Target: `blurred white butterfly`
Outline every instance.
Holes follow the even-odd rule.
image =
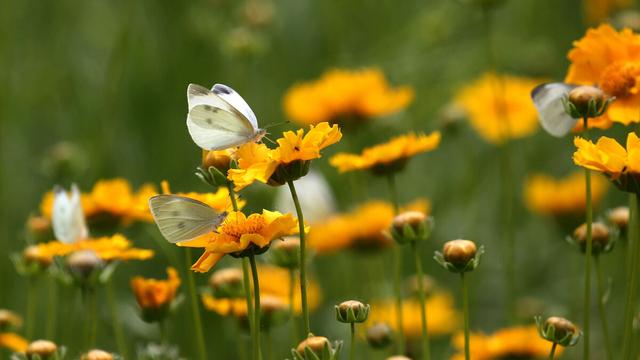
[[[253,141],[257,142],[267,134],[265,130],[259,128],[256,116],[242,97],[230,87],[222,84],[215,84],[211,90],[199,85],[190,84],[187,91],[189,112],[187,118],[187,127],[194,142],[204,150],[221,150],[237,146]]]
[[[70,194],[60,187],[54,187],[54,197],[52,217],[52,223],[54,235],[57,240],[66,243],[73,243],[77,241],[88,237],[88,232],[82,207],[80,192],[77,186],[73,183]]]
[[[570,91],[577,86],[569,84],[557,82],[542,84],[533,89],[531,96],[538,113],[539,119],[543,129],[553,136],[558,137],[562,137],[571,131],[579,119],[575,119],[566,112],[563,103],[563,98],[567,96]]]
[[[186,197],[175,195],[162,194],[153,196],[149,200],[150,209],[154,219],[160,231],[167,241],[174,243],[193,239],[210,232],[214,232],[228,214],[224,213],[218,213],[212,208],[206,204],[197,200]]]

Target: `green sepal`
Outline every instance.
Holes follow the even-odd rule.
[[[465,264],[456,265],[456,264],[446,261],[442,253],[437,250],[434,255],[434,260],[439,263],[442,267],[451,272],[456,273],[463,273],[472,271],[476,269],[479,265],[481,256],[484,254],[484,246],[480,246],[477,250],[475,256],[471,259]]]

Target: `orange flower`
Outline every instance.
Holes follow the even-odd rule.
[[[605,173],[616,179],[621,175],[623,171],[627,170],[627,151],[618,142],[611,138],[605,137],[601,137],[595,145],[590,141],[576,136],[574,143],[577,149],[573,156],[574,164],[593,170]],[[637,140],[637,136],[633,133],[630,133],[628,139],[633,138]]]
[[[253,245],[258,249],[263,249],[275,239],[296,233],[298,229],[298,222],[289,214],[284,215],[278,212],[263,210],[262,214],[252,214],[248,217],[241,212],[230,212],[216,232],[204,235],[192,240],[179,242],[177,246],[196,247],[205,248],[205,252],[192,267],[192,271],[207,272],[226,254],[240,253]]]
[[[124,236],[116,233],[115,235],[92,239],[85,239],[72,243],[65,243],[57,241],[52,241],[37,245],[37,249],[40,256],[52,257],[55,256],[66,256],[74,252],[90,250],[94,252],[101,260],[110,261],[120,260],[124,261],[131,260],[145,260],[151,258],[154,254],[152,250],[133,248],[131,242]]]
[[[131,286],[139,306],[143,309],[158,309],[169,305],[176,296],[177,290],[181,283],[181,281],[175,269],[171,267],[167,268],[168,279],[164,280],[148,279],[137,276],[131,279]]]
[[[537,174],[530,177],[525,184],[524,196],[528,208],[534,212],[546,215],[558,215],[583,213],[586,205],[586,192],[585,177],[583,172],[575,172],[567,177],[560,179],[556,179],[546,175],[541,174]],[[592,200],[596,205],[601,201],[605,194],[608,187],[608,183],[606,179],[600,176],[594,176],[592,179]]]
[[[414,94],[410,87],[391,88],[384,78],[384,74],[378,69],[373,68],[353,71],[335,69],[327,72],[317,81],[294,85],[286,93],[283,101],[285,112],[291,119],[304,124],[316,124],[322,122],[340,122],[346,125],[350,122],[366,120],[368,118],[390,114],[402,110],[413,100]]]
[[[428,135],[411,133],[401,136],[394,137],[388,142],[364,149],[361,154],[340,153],[333,156],[330,160],[331,165],[338,168],[341,173],[350,171],[359,170],[371,169],[376,173],[385,173],[388,171],[395,171],[402,169],[408,159],[420,153],[431,151],[438,147],[441,137],[440,132],[436,131]]]
[[[502,329],[491,335],[487,335],[480,333],[471,334],[470,342],[471,358],[475,360],[488,360],[514,358],[543,358],[549,355],[550,347],[550,343],[540,338],[535,325],[523,326]],[[458,352],[451,357],[451,360],[464,360],[464,338],[463,334],[458,334],[453,338],[453,343]],[[555,354],[559,354],[563,350],[560,346]]]
[[[216,192],[199,193],[195,192],[180,193],[174,193],[177,195],[197,200],[206,204],[218,212],[229,211],[233,209],[231,201],[229,197],[229,190],[225,187],[219,187]],[[163,194],[172,194],[168,181],[162,181],[161,185]],[[236,199],[239,209],[241,209],[245,206],[246,202],[245,200],[241,199],[236,195]]]
[[[18,352],[22,353],[26,351],[28,346],[28,341],[15,333],[5,332],[4,333],[0,332],[0,348],[6,348],[14,352]]]
[[[583,38],[574,42],[574,48],[568,53],[568,58],[571,62],[565,82],[583,85],[597,85],[609,96],[613,96],[617,99],[610,105],[605,116],[594,120],[590,118],[590,125],[601,128],[607,128],[611,126],[611,121],[619,122],[627,125],[631,123],[640,121],[640,114],[638,110],[640,106],[640,85],[638,81],[640,77],[640,37],[628,28],[619,32],[606,23],[594,29],[589,29]]]

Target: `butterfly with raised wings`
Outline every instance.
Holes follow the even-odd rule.
[[[211,90],[197,84],[190,84],[187,90],[188,106],[187,127],[193,141],[201,148],[207,150],[222,150],[238,146],[252,141],[258,142],[266,135],[266,131],[259,128],[256,116],[244,99],[234,90],[228,86],[221,84],[215,84]]]
[[[61,242],[69,244],[88,237],[88,230],[85,222],[85,218],[81,203],[81,197],[80,192],[77,186],[73,184],[69,195],[63,188],[56,186],[54,189],[54,198],[52,216],[52,225],[55,238]]]
[[[540,122],[543,129],[553,136],[558,137],[562,137],[571,131],[576,124],[578,120],[570,116],[566,111],[564,107],[563,100],[567,95],[577,85],[556,82],[541,84],[532,90],[531,95],[534,104],[538,113]]]
[[[149,200],[149,204],[152,215],[162,235],[171,243],[175,243],[194,239],[202,235],[215,231],[226,217],[226,212],[218,213],[212,208],[203,202],[190,198],[177,195],[166,194],[154,195]]]

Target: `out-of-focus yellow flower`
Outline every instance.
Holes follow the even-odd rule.
[[[573,155],[573,159],[575,164],[589,169],[604,173],[615,180],[621,176],[623,172],[640,173],[640,140],[633,132],[628,134],[627,141],[627,150],[614,139],[606,137],[601,137],[594,145],[591,141],[578,137],[574,138],[574,144],[577,149]]]
[[[123,261],[132,260],[145,260],[151,258],[154,254],[152,250],[145,249],[133,248],[130,240],[120,234],[92,239],[85,239],[72,243],[65,243],[57,241],[51,241],[37,245],[39,253],[43,256],[66,256],[72,253],[82,251],[91,250],[101,259],[105,261],[114,261],[119,260]]]
[[[390,88],[381,70],[373,68],[354,71],[342,70],[337,69],[326,72],[319,80],[295,85],[288,90],[284,97],[283,103],[285,112],[289,118],[304,124],[316,124],[324,121],[346,125],[355,121],[363,121],[373,117],[391,114],[401,110],[410,104],[414,97],[413,90],[409,87]]]
[[[139,306],[143,309],[156,309],[168,306],[176,298],[177,290],[181,283],[181,281],[175,269],[170,266],[167,270],[168,279],[164,280],[149,279],[138,276],[132,278],[130,284]]]
[[[470,342],[471,358],[475,360],[489,360],[513,358],[546,358],[550,350],[550,343],[540,338],[537,329],[535,325],[506,328],[499,330],[491,335],[487,335],[480,333],[471,333]],[[451,357],[451,360],[464,360],[464,334],[457,334],[453,340],[453,344],[458,352]],[[564,350],[560,347],[556,350],[556,354],[560,354]]]
[[[440,142],[441,136],[440,132],[436,131],[428,135],[411,133],[393,138],[387,142],[363,149],[362,154],[338,153],[330,159],[330,164],[337,168],[341,173],[350,171],[370,169],[375,173],[385,173],[402,169],[408,160],[412,157],[420,153],[431,151],[437,148]]]
[[[205,248],[205,252],[191,268],[194,272],[208,272],[225,254],[240,253],[250,246],[255,246],[261,249],[269,245],[272,240],[297,233],[298,229],[297,220],[290,214],[284,215],[278,212],[263,210],[262,214],[252,214],[248,217],[241,212],[230,212],[221,225],[217,228],[216,232],[204,235],[192,240],[179,242],[178,246]]]
[[[81,194],[81,203],[85,216],[89,221],[94,217],[102,215],[107,215],[121,220],[126,224],[135,221],[152,221],[152,217],[148,207],[148,199],[152,196],[157,194],[156,188],[151,184],[145,184],[139,188],[137,192],[134,192],[129,182],[122,178],[114,178],[116,179],[101,180],[96,183],[90,193],[85,193]],[[52,214],[54,196],[53,192],[47,192],[42,199],[40,206],[40,210],[43,216],[50,219]]]
[[[261,298],[270,296],[277,299],[287,306],[290,306],[290,275],[288,270],[266,265],[258,266],[258,274],[260,281],[260,292]],[[246,298],[216,298],[210,295],[206,294],[202,296],[203,305],[209,310],[223,316],[228,316],[243,317],[247,315]],[[314,310],[319,306],[321,299],[321,293],[319,285],[316,281],[308,279],[307,288],[307,299],[310,310]],[[296,314],[301,314],[301,299],[299,291],[294,291],[294,304],[293,309]],[[294,283],[294,289],[299,289],[299,281],[297,276]]]
[[[488,73],[461,89],[456,97],[456,102],[465,110],[472,126],[482,138],[491,143],[499,145],[510,139],[522,138],[533,134],[538,128],[537,114],[530,97],[531,90],[539,84],[539,80],[527,78]]]
[[[270,149],[264,144],[257,144],[253,142],[242,145],[235,153],[238,163],[238,168],[228,170],[228,179],[234,182],[235,190],[240,190],[256,181],[267,183],[276,182],[279,186],[281,181],[272,178],[280,167],[284,167],[297,162],[303,163],[321,157],[320,150],[341,140],[342,134],[337,125],[330,126],[327,122],[323,122],[316,125],[310,125],[310,130],[305,134],[301,128],[295,132],[289,131],[283,133],[283,137],[277,140],[278,148]]]
[[[18,352],[23,353],[26,351],[29,344],[27,340],[18,335],[14,333],[8,332],[0,332],[0,348],[5,348],[10,350],[14,352]]]
[[[428,312],[427,321],[428,332],[432,336],[441,336],[450,334],[459,329],[462,318],[460,312],[455,309],[453,297],[449,293],[443,292],[435,292],[426,299],[426,307]],[[415,315],[420,313],[420,302],[414,298],[403,299],[402,313],[403,323],[403,332],[407,338],[416,340],[420,338],[422,334],[421,325],[422,327],[421,318]],[[371,310],[368,317],[365,328],[376,323],[382,322],[388,325],[397,332],[396,309],[395,299],[388,299],[380,301],[371,301]]]
[[[364,204],[349,213],[333,216],[326,220],[313,225],[309,233],[308,246],[320,254],[332,252],[348,248],[361,249],[372,249],[385,247],[391,245],[393,241],[387,232],[392,224],[394,216],[394,210],[392,204],[381,201],[372,201]],[[406,210],[413,210],[422,212],[426,214],[430,213],[430,203],[424,198],[406,206]]]
[[[180,193],[175,193],[175,195],[186,197],[200,201],[208,205],[218,212],[229,211],[234,210],[229,195],[229,190],[225,187],[219,187],[216,192],[199,193],[195,192]],[[162,181],[161,185],[163,194],[173,194],[170,189],[169,183],[166,181]],[[236,195],[236,201],[239,209],[241,209],[245,206],[246,202],[245,200],[241,199]]]
[[[585,15],[588,22],[592,24],[597,24],[607,19],[613,11],[620,10],[630,6],[632,4],[632,0],[583,0]]]
[[[574,48],[567,54],[571,64],[564,82],[585,85],[598,85],[608,96],[616,98],[609,107],[605,115],[596,119],[589,119],[589,127],[609,128],[612,120],[627,125],[631,123],[640,121],[638,109],[640,105],[640,85],[637,81],[640,77],[640,37],[628,28],[619,32],[609,25],[603,24],[596,28],[589,29],[583,38],[574,42]]]
[[[586,205],[586,192],[585,177],[583,172],[576,172],[564,178],[558,179],[542,174],[536,174],[527,179],[525,186],[524,193],[526,204],[529,209],[534,212],[545,215],[555,215],[578,214],[583,213]],[[608,184],[607,180],[599,176],[593,176],[591,186],[592,200],[596,206],[602,200],[608,188]]]

